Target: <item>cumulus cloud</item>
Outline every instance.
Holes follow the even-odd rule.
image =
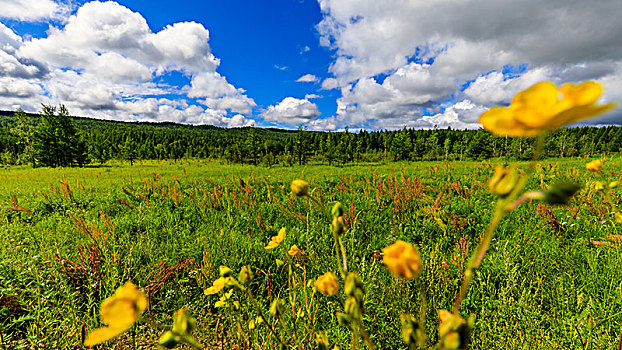
[[[265,121],[272,121],[292,126],[306,123],[320,115],[320,114],[316,105],[306,99],[299,99],[291,97],[286,97],[279,103],[277,105],[269,106],[267,110],[261,114]]]
[[[309,74],[305,74],[295,81],[298,82],[309,82],[313,83],[319,81],[319,80],[315,75]]]
[[[60,4],[51,0],[0,0],[0,18],[8,18],[29,21],[36,21],[49,18],[59,18],[66,14],[69,10],[69,6]]]
[[[188,123],[213,123],[217,125],[245,125],[250,119],[242,119],[238,114],[250,114],[256,103],[246,95],[245,90],[235,87],[216,71],[221,61],[210,52],[209,31],[201,24],[193,22],[174,23],[157,32],[152,32],[143,16],[115,2],[92,1],[85,4],[65,20],[62,27],[50,27],[45,37],[24,39],[0,22],[0,78],[7,77],[0,93],[2,106],[19,105],[26,110],[37,111],[42,103],[64,103],[73,114],[110,119],[133,120],[164,120]],[[178,73],[182,80],[187,78],[188,85],[168,85],[162,77],[171,73]],[[198,99],[199,105],[187,99]],[[170,100],[163,95],[177,97]]]
[[[373,0],[319,0],[324,19],[317,25],[321,44],[335,51],[336,56],[329,69],[334,76],[323,81],[323,89],[341,88],[342,96],[338,101],[337,115],[342,124],[391,125],[413,118],[422,121],[435,118],[447,120],[454,114],[466,116],[472,108],[451,108],[464,98],[479,108],[494,103],[507,102],[515,92],[541,79],[549,79],[558,83],[587,79],[603,79],[607,91],[616,84],[619,72],[613,69],[622,62],[622,26],[622,3],[614,0],[599,0],[587,3],[578,0],[562,1],[463,0],[380,2]],[[421,109],[436,108],[443,104],[445,113],[429,117]],[[505,71],[507,67],[527,66],[525,70],[512,74]]]

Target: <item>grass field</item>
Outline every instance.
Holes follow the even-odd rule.
[[[271,319],[296,348],[315,348],[315,333],[324,329],[332,347],[351,348],[351,331],[338,324],[336,313],[342,310],[343,285],[337,296],[323,297],[306,287],[306,282],[340,266],[328,220],[314,202],[291,195],[290,182],[299,177],[309,182],[313,197],[326,204],[339,200],[345,208],[344,221],[348,229],[342,236],[350,270],[358,271],[365,288],[363,321],[371,339],[381,349],[408,348],[402,343],[400,315],[403,311],[418,316],[425,298],[427,347],[433,347],[438,339],[438,309],[451,309],[462,282],[466,262],[491,219],[496,198],[488,192],[488,182],[498,162],[430,162],[375,164],[335,167],[320,165],[269,168],[225,164],[211,161],[185,160],[176,162],[111,163],[101,167],[51,169],[47,168],[8,167],[0,170],[0,349],[80,348],[86,333],[100,326],[99,304],[129,279],[145,292],[150,304],[142,319],[128,332],[105,344],[105,348],[154,348],[163,330],[154,330],[151,324],[169,326],[173,312],[185,305],[198,320],[197,337],[207,349],[277,348],[277,342],[265,328],[248,329],[248,323],[259,315],[247,298],[237,292],[232,298],[241,305],[215,308],[220,296],[203,294],[218,276],[218,266],[226,265],[236,273],[246,264],[256,273],[249,287],[265,314],[276,296],[287,300],[288,309],[279,321]],[[594,189],[594,181],[609,182],[622,180],[622,158],[609,159],[599,174],[585,170],[586,159],[558,159],[541,161],[526,188],[540,191],[559,179],[574,180],[584,186],[566,206],[553,207],[528,200],[502,220],[459,312],[465,317],[475,315],[472,349],[617,349],[622,325],[622,240],[614,215],[622,199],[620,186],[604,192]],[[417,245],[424,264],[419,278],[408,282],[393,277],[382,262],[381,250],[399,239]],[[278,249],[266,250],[265,246],[283,226],[288,230],[284,241]],[[292,258],[285,253],[294,243],[306,253]],[[298,307],[308,313],[296,317]]]

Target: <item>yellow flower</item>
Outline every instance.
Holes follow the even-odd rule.
[[[103,342],[113,338],[125,332],[136,322],[147,306],[147,300],[143,292],[138,289],[132,282],[128,282],[115,291],[114,295],[104,300],[100,308],[100,315],[103,323],[109,326],[103,327],[93,330],[87,337],[84,343],[85,346],[92,346]]]
[[[306,196],[308,193],[309,188],[309,184],[305,181],[300,179],[296,179],[292,181],[290,186],[292,191],[295,195],[299,197]]]
[[[588,81],[577,85],[570,83],[564,84],[558,89],[554,83],[546,81],[537,83],[515,95],[509,107],[492,107],[481,115],[478,121],[488,130],[497,135],[514,136],[534,136],[548,130],[552,130],[564,125],[592,117],[603,113],[613,108],[615,104],[596,105],[595,103],[602,93],[602,86],[596,82]]]
[[[228,281],[229,281],[230,277],[220,277],[214,281],[212,286],[204,290],[204,294],[207,295],[215,294],[219,292],[224,288]]]
[[[278,247],[285,237],[286,229],[284,226],[278,233],[277,235],[272,237],[271,240],[265,248],[266,249],[272,249]]]
[[[495,167],[495,173],[489,182],[489,186],[490,192],[501,197],[505,197],[510,194],[518,182],[518,175],[515,170],[511,167],[504,168],[499,166]]]
[[[321,276],[315,281],[314,285],[320,292],[326,296],[330,296],[334,295],[338,292],[339,288],[339,283],[335,275],[331,272],[328,272]]]
[[[293,257],[302,252],[301,251],[296,245],[295,245],[291,245],[293,246],[289,249],[288,254]]]
[[[586,169],[592,172],[596,172],[601,170],[603,166],[603,162],[600,160],[593,160],[585,165]]]
[[[409,279],[416,277],[419,273],[422,267],[422,261],[415,247],[408,243],[398,239],[395,243],[381,250],[384,252],[383,260],[384,264],[389,268],[392,273],[398,277]]]

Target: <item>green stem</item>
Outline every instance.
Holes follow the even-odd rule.
[[[247,296],[250,300],[257,312],[264,322],[272,334],[275,338],[282,346],[286,347],[286,345],[282,339],[278,336],[276,332],[273,328],[272,325],[265,316],[259,305],[254,297],[250,291],[239,283],[236,279],[232,279],[234,283],[240,290],[244,291]]]

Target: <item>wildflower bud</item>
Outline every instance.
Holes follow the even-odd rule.
[[[489,188],[490,192],[500,197],[505,197],[509,195],[515,187],[517,185],[519,177],[514,168],[510,167],[503,168],[499,166],[495,167],[495,172],[489,183]]]
[[[276,262],[277,267],[280,267],[284,265],[284,262],[283,261],[279,259],[275,259],[275,264]]]
[[[548,204],[555,205],[559,205],[568,204],[570,199],[576,192],[580,190],[581,186],[577,184],[572,182],[563,181],[553,184],[544,194],[543,201]]]
[[[300,253],[301,253],[301,250],[296,246],[298,245],[292,245],[288,251],[288,255],[294,257]]]
[[[350,272],[347,277],[345,283],[344,292],[348,295],[355,298],[360,301],[362,300],[365,292],[364,285],[360,278],[356,272]]]
[[[180,337],[169,330],[164,333],[160,338],[157,344],[168,349],[172,349],[176,347],[179,343],[180,341]]]
[[[339,217],[344,215],[345,211],[344,207],[343,206],[340,202],[336,202],[333,207],[331,211],[331,215],[334,217]]]
[[[219,269],[219,273],[221,277],[228,277],[232,276],[233,272],[231,269],[226,266],[220,266]]]
[[[316,280],[314,284],[315,288],[319,291],[326,296],[333,296],[338,292],[339,288],[339,283],[335,275],[331,272],[327,272]]]
[[[604,184],[601,182],[597,181],[593,183],[594,189],[596,192],[603,191],[605,187],[604,188]]]
[[[619,183],[617,182],[619,181],[612,181],[614,182],[610,182],[608,186],[611,189],[613,189],[617,187]]]
[[[586,164],[585,165],[586,169],[592,172],[596,172],[601,171],[601,170],[603,166],[603,162],[600,160],[594,160]]]
[[[340,235],[344,233],[346,229],[345,226],[342,215],[338,217],[333,217],[333,219],[330,225],[330,228],[333,233],[337,235]]]
[[[425,332],[414,317],[412,315],[401,313],[400,317],[402,329],[401,330],[402,335],[402,339],[405,344],[411,345],[417,345],[421,347],[425,344],[425,339],[426,337]]]
[[[278,298],[272,301],[269,311],[270,315],[278,317],[283,314],[284,310],[284,304],[282,300]]]
[[[336,314],[337,318],[339,324],[348,328],[351,329],[351,323],[352,321],[349,315],[341,312],[337,312]]]
[[[470,341],[470,334],[474,324],[474,316],[469,317],[468,323],[458,314],[453,314],[446,310],[439,310],[438,313],[440,321],[439,330],[439,349],[444,350],[450,350],[467,349]]]
[[[415,247],[408,243],[398,239],[395,243],[381,250],[384,252],[383,262],[395,276],[406,279],[411,279],[417,276],[420,272],[422,268],[422,260]]]
[[[308,195],[309,185],[306,181],[300,179],[296,179],[291,182],[291,189],[294,194],[299,197],[307,196]]]
[[[349,297],[345,302],[344,309],[345,313],[349,315],[352,319],[360,319],[362,316],[362,306],[360,302],[355,298],[353,297]]]
[[[248,324],[248,330],[254,330],[255,328],[255,321],[251,319]]]
[[[241,268],[238,278],[238,279],[241,283],[246,284],[250,283],[253,277],[253,273],[251,269],[248,265],[246,265]]]
[[[622,223],[622,214],[621,214],[618,212],[617,211],[614,215],[615,222],[619,224]]]
[[[317,349],[320,350],[329,350],[329,348],[330,344],[327,336],[325,332],[318,332],[316,335],[316,339]]]
[[[172,329],[172,332],[179,335],[185,335],[191,333],[196,327],[196,321],[191,315],[187,308],[182,308],[175,312],[174,317],[174,321]]]

